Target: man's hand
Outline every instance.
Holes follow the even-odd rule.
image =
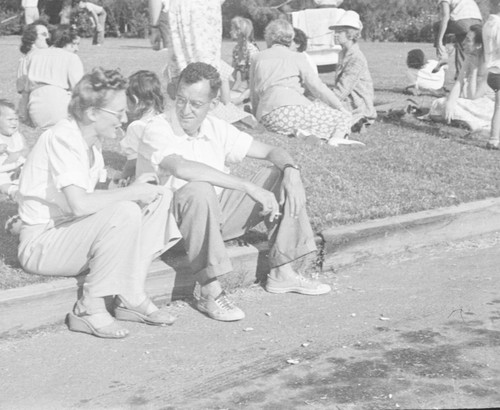
[[[262,208],[261,215],[269,215],[268,220],[272,222],[279,217],[280,213],[279,205],[274,194],[271,192],[260,187],[256,185],[252,184],[247,191],[248,195],[257,202],[261,204]]]
[[[300,175],[300,170],[289,167],[285,169],[280,194],[280,205],[286,204],[284,212],[289,212],[292,218],[297,218],[306,203],[306,199],[305,190]]]
[[[437,47],[436,50],[436,54],[439,60],[448,60],[449,56],[445,45],[441,42]]]

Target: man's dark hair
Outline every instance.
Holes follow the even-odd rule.
[[[209,64],[201,62],[195,62],[187,65],[185,69],[181,72],[179,80],[179,85],[181,82],[188,85],[190,85],[197,83],[203,80],[208,80],[210,85],[210,93],[212,98],[216,97],[221,87],[221,78],[219,73],[216,68]]]

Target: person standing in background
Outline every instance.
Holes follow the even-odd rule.
[[[175,97],[175,92],[170,89],[177,84],[181,71],[191,62],[203,62],[209,64],[219,69],[221,61],[222,27],[222,17],[221,6],[225,0],[170,0],[168,8],[168,35],[168,59],[166,74],[169,84],[168,94]],[[162,8],[161,0],[150,0],[149,5],[153,28],[158,23],[154,16],[160,16]]]
[[[24,21],[26,25],[28,25],[39,19],[38,0],[22,0],[22,7],[24,11]]]
[[[495,93],[495,100],[494,111],[491,124],[490,138],[487,144],[487,148],[500,149],[500,0],[489,0],[490,11],[490,15],[483,28],[483,36],[485,60],[488,72],[487,77],[487,84]]]
[[[93,38],[93,45],[99,46],[103,44],[105,35],[105,26],[107,14],[103,7],[87,1],[79,1],[78,6],[81,10],[85,10],[90,14],[93,25],[95,30]]]
[[[482,23],[482,18],[480,10],[478,6],[474,0],[438,0],[439,15],[440,21],[434,24],[435,40],[435,46],[438,59],[440,63],[436,69],[437,71],[442,64],[446,63],[448,59],[448,55],[443,41],[446,34],[454,34],[456,39],[455,44],[455,65],[456,70],[455,79],[457,78],[465,58],[464,44],[466,36],[471,26]]]

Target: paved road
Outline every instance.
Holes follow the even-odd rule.
[[[234,323],[218,323],[198,314],[188,303],[178,302],[170,308],[180,318],[173,327],[155,328],[129,324],[133,335],[122,341],[108,341],[70,332],[62,324],[0,341],[0,408],[13,409],[103,408],[188,409],[373,409],[493,407],[500,406],[500,268],[500,236],[494,235],[475,240],[429,248],[382,259],[375,259],[326,274],[335,291],[326,296],[271,295],[256,287],[235,292],[234,297],[247,314],[245,321]]]

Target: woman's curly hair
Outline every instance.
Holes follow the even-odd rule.
[[[127,90],[127,79],[121,74],[119,70],[105,69],[101,67],[96,67],[89,73],[84,75],[73,90],[71,100],[68,109],[69,113],[77,120],[82,120],[84,112],[91,107],[104,107],[110,98],[110,94],[115,92]]]
[[[47,23],[42,20],[36,20],[36,21],[26,26],[25,27],[22,33],[20,50],[22,54],[28,54],[31,50],[38,36],[37,30],[37,26],[43,26],[48,27]]]
[[[272,21],[266,26],[265,30],[264,37],[269,48],[274,44],[279,44],[288,47],[290,46],[295,34],[293,28],[289,22],[283,19],[277,19]]]

